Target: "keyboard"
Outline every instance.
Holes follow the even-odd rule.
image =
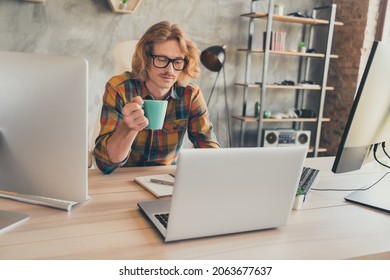
[[[169,213],[163,213],[159,214],[155,214],[155,216],[160,223],[165,227],[163,228],[167,228],[168,219],[169,217]]]
[[[303,168],[300,179],[299,186],[301,189],[301,194],[303,194],[305,199],[312,186],[314,186],[320,170],[312,168],[307,167],[303,167]]]

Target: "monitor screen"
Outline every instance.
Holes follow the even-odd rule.
[[[87,158],[88,142],[87,131],[88,65],[86,60],[81,58],[34,54],[9,52],[0,51],[0,192],[7,192],[33,195],[78,202],[84,202],[88,197],[88,179]]]
[[[389,78],[390,66],[390,45],[385,43],[376,41],[373,44],[364,72],[355,96],[354,100],[336,156],[332,169],[333,173],[342,173],[360,169],[365,162],[373,159],[372,152],[373,145],[390,140],[390,82]]]

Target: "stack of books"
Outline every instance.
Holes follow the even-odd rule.
[[[277,51],[285,51],[286,39],[286,32],[274,31],[271,32],[270,41],[270,50]],[[267,32],[263,32],[263,50],[265,50],[266,46],[266,38]]]

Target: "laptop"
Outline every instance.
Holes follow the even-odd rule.
[[[29,215],[22,213],[17,212],[0,210],[0,234],[9,229],[23,222],[29,218]]]
[[[259,148],[245,147],[247,148],[193,149],[183,149],[179,155],[173,192],[171,199],[163,199],[139,202],[138,207],[160,232],[166,242],[265,229],[274,228],[286,225],[291,210],[307,151],[304,147],[275,147]],[[169,217],[166,227],[160,222],[167,212]]]

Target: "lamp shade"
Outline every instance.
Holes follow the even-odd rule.
[[[225,45],[221,46],[212,46],[201,52],[201,54],[200,59],[203,65],[209,70],[215,72],[219,72],[221,69],[225,61],[226,55],[225,51],[226,47]]]

